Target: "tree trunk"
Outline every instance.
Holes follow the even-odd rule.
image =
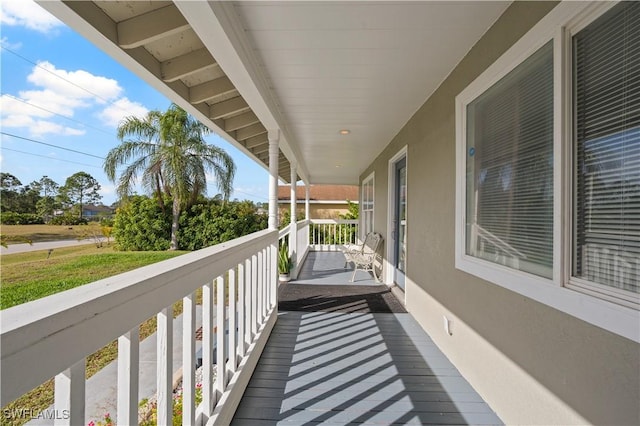
[[[155,177],[156,183],[156,195],[158,199],[159,207],[160,207],[163,214],[165,213],[165,207],[163,194],[161,188],[160,178],[157,176]]]
[[[177,235],[179,227],[180,207],[180,203],[176,196],[173,200],[172,218],[171,239],[170,250],[177,250],[178,248]]]

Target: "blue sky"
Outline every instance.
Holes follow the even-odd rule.
[[[108,205],[117,200],[113,185],[102,171],[102,160],[111,148],[117,145],[116,131],[117,123],[126,116],[135,115],[141,116],[152,109],[165,110],[171,102],[147,84],[30,0],[3,0],[0,4],[0,87],[1,91],[0,116],[0,169],[19,178],[25,185],[46,175],[62,186],[66,178],[79,171],[86,171],[100,182],[103,203]],[[208,142],[224,148],[235,159],[237,170],[232,198],[247,199],[259,202],[268,201],[268,175],[266,171],[221,138],[212,134],[207,137]],[[208,197],[218,193],[212,180],[208,187]]]

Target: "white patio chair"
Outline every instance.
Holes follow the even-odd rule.
[[[376,282],[379,281],[376,274],[375,267],[375,261],[377,253],[377,249],[382,239],[381,235],[375,232],[371,232],[366,237],[364,242],[359,250],[345,251],[345,256],[348,262],[352,262],[354,265],[354,271],[350,282],[354,282],[355,276],[358,269],[365,271],[372,271]]]

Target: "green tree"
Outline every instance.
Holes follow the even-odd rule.
[[[348,212],[343,214],[339,214],[339,219],[354,220],[359,218],[359,205],[349,200],[346,200],[348,204]]]
[[[67,205],[78,206],[79,213],[78,216],[82,218],[83,205],[88,204],[94,204],[99,202],[102,197],[98,192],[101,188],[101,187],[97,180],[89,174],[85,172],[77,172],[66,179],[65,184],[60,189],[60,195]]]
[[[3,212],[11,211],[15,212],[17,207],[17,203],[19,196],[19,192],[22,186],[21,181],[15,176],[9,173],[2,172],[0,175],[0,186],[1,190],[0,199],[0,206]]]
[[[124,199],[128,197],[136,184],[139,174],[144,188],[155,196],[164,211],[163,195],[168,196],[172,201],[171,251],[178,249],[178,235],[180,214],[182,210],[189,207],[197,200],[198,196],[206,192],[206,171],[212,171],[218,188],[222,193],[225,200],[229,198],[235,173],[235,165],[232,158],[221,148],[207,144],[203,137],[210,132],[207,127],[190,116],[179,106],[172,104],[166,112],[151,111],[143,118],[132,116],[125,118],[118,128],[118,138],[122,143],[109,152],[104,163],[104,170],[110,180],[115,183],[118,168],[124,166],[117,183],[118,194]]]

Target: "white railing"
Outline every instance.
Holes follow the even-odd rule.
[[[310,224],[310,220],[302,220],[297,222],[297,236],[296,241],[297,249],[296,253],[297,257],[295,278],[297,276],[305,260],[309,250]]]
[[[56,424],[85,424],[85,357],[118,338],[118,395],[117,424],[138,424],[139,324],[156,314],[158,325],[157,402],[158,424],[172,424],[173,303],[183,300],[183,424],[229,424],[277,318],[277,232],[266,230],[224,243],[1,311],[1,354],[2,372],[0,400],[2,407],[55,375],[55,411],[68,414],[56,419]],[[202,289],[202,354],[203,358],[202,403],[195,407],[195,340],[196,292]],[[217,355],[213,360],[214,345]],[[238,302],[225,304],[225,300]]]
[[[318,251],[335,251],[347,245],[358,243],[358,220],[350,220],[340,219],[336,220],[330,219],[313,219],[310,221],[309,238],[309,246],[311,250]]]

